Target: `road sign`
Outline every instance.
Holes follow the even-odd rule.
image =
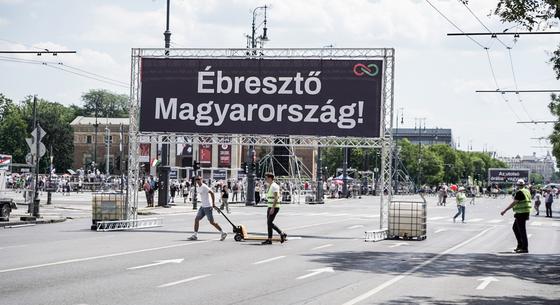
[[[28,153],[25,158],[26,159],[26,163],[29,165],[33,165],[33,155],[32,153]]]
[[[36,127],[31,133],[33,138],[37,139],[37,132],[39,129],[40,133],[40,137],[38,141],[40,142],[44,137],[46,134],[46,132],[42,129],[40,125],[37,125],[37,129]]]
[[[27,138],[25,139],[30,149],[31,153],[31,154],[35,155],[36,154],[37,146],[34,142],[33,139],[35,138]],[[42,157],[45,155],[46,151],[46,147],[43,143],[39,143],[39,152],[40,150],[39,156]]]

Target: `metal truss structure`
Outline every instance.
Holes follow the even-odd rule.
[[[163,218],[145,218],[143,219],[127,220],[105,221],[101,221],[97,222],[97,231],[114,231],[136,229],[156,227],[159,227],[163,225]]]
[[[333,60],[382,60],[384,65],[382,96],[382,104],[380,118],[380,138],[372,138],[332,137],[246,134],[242,135],[222,134],[200,134],[196,133],[186,134],[173,133],[173,136],[188,138],[195,144],[224,144],[276,146],[309,147],[336,147],[381,148],[381,187],[380,228],[386,230],[388,216],[387,212],[388,204],[392,194],[391,179],[391,149],[393,145],[392,129],[394,90],[394,49],[390,48],[303,48],[249,49],[245,48],[237,49],[197,49],[134,48],[132,52],[131,63],[131,85],[129,107],[130,119],[129,134],[128,195],[128,219],[135,220],[138,201],[139,167],[138,163],[140,138],[155,137],[162,143],[171,143],[170,134],[166,133],[148,133],[140,132],[141,58],[238,59],[310,59]],[[289,138],[289,142],[283,143],[285,137]]]

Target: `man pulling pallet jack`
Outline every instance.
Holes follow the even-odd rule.
[[[267,193],[267,202],[268,206],[267,213],[267,224],[268,234],[266,239],[262,236],[248,235],[246,228],[244,225],[235,226],[225,214],[221,213],[224,217],[232,226],[235,234],[234,239],[235,241],[250,240],[265,240],[260,244],[267,245],[272,244],[272,240],[278,240],[277,237],[273,239],[272,234],[273,228],[280,235],[279,242],[284,243],[287,239],[287,234],[283,232],[274,224],[274,220],[280,209],[280,186],[274,182],[274,175],[270,172],[265,174],[267,184],[269,185]]]

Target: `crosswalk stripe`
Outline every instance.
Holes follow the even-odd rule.
[[[476,219],[472,219],[468,221],[472,223],[473,222],[479,222],[483,220],[482,218],[474,218]]]
[[[536,226],[542,226],[543,223],[538,221],[533,221],[529,223],[531,224],[529,225]]]
[[[503,219],[494,219],[487,222],[491,223],[499,223],[503,221]]]

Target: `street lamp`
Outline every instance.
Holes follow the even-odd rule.
[[[267,34],[267,14],[266,16],[267,9],[271,7],[266,5],[264,6],[256,7],[252,13],[252,28],[251,35],[246,35],[247,41],[247,48],[251,47],[252,51],[252,55],[257,55],[256,51],[257,43],[260,43],[261,48],[263,47],[264,43],[269,40]],[[256,26],[255,21],[256,23],[256,18],[259,10],[264,10],[263,33],[261,36],[255,37],[256,31],[260,26]],[[249,53],[246,54],[249,55]]]

